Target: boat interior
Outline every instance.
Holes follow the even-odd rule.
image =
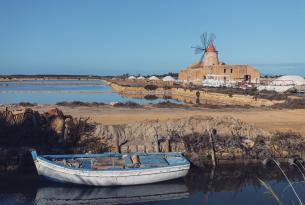
[[[138,153],[122,154],[113,154],[89,155],[54,155],[42,156],[45,158],[53,162],[53,163],[74,168],[92,170],[115,170],[141,168],[154,168],[185,164],[187,162],[185,158],[179,153],[160,153],[154,154]]]

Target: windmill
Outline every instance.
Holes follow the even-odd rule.
[[[202,55],[200,59],[199,63],[202,63],[204,58],[205,54],[210,51],[214,52],[218,53],[217,52],[214,47],[213,43],[216,37],[215,34],[211,33],[208,35],[207,31],[200,36],[202,46],[193,46],[190,48],[194,48],[194,53],[197,54],[201,54],[202,52]],[[212,47],[212,49],[209,48]]]

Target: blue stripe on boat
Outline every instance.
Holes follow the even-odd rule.
[[[130,157],[131,155],[136,154],[139,156],[141,164],[148,166],[141,168],[129,168],[127,167],[123,169],[124,171],[130,170],[134,170],[149,169],[159,167],[163,167],[176,166],[190,163],[184,158],[182,154],[178,152],[174,153],[130,153],[126,156],[119,153],[114,153],[92,154],[77,154],[55,155],[38,155],[36,151],[32,151],[31,153],[34,161],[38,158],[43,161],[62,167],[66,169],[81,170],[88,171],[92,171],[92,164],[91,160],[84,160],[84,158],[88,158],[111,157],[122,157],[128,164],[132,164]],[[52,161],[52,159],[69,159],[71,158],[80,158],[84,161],[84,165],[80,168],[72,167],[60,164]],[[111,168],[113,169],[101,170],[94,170],[97,171],[102,171],[104,172],[118,170],[122,170],[121,168]],[[158,166],[154,163],[162,163],[162,166]],[[181,160],[176,159],[175,157],[182,157]],[[167,157],[165,159],[161,157]]]

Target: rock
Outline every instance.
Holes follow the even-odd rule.
[[[113,136],[112,141],[112,152],[120,152],[119,140],[119,136],[117,134]]]
[[[176,148],[176,152],[185,152],[186,148],[185,147],[185,143],[183,142],[181,142],[177,144]]]
[[[234,158],[234,155],[232,153],[228,153],[226,152],[221,154],[221,159],[225,160],[229,160]]]
[[[243,154],[243,150],[240,148],[234,148],[236,149],[232,150],[232,152],[236,158],[242,158]]]
[[[265,166],[276,166],[276,163],[279,167],[280,163],[280,162],[270,157],[267,158],[262,161],[262,164]]]
[[[146,152],[149,153],[153,153],[154,151],[154,146],[151,144],[146,144]]]
[[[121,148],[121,153],[124,154],[128,153],[128,150],[129,146],[127,145],[122,145]]]
[[[129,145],[129,152],[133,153],[139,151],[137,149],[137,145]]]
[[[137,150],[138,148],[138,152],[146,152],[146,149],[145,145],[138,145]]]
[[[39,123],[39,114],[38,112],[34,112],[32,109],[28,108],[24,111],[24,112],[20,123],[22,123],[27,126],[32,126],[37,127]]]
[[[112,140],[115,135],[126,138],[129,152],[143,151],[140,145],[145,145],[146,152],[158,152],[158,150],[162,152],[182,152],[195,157],[192,162],[200,164],[202,159],[210,160],[211,148],[211,144],[209,139],[208,130],[213,129],[218,130],[214,140],[216,154],[219,159],[234,159],[238,160],[251,159],[261,158],[270,156],[270,149],[267,145],[272,135],[268,132],[229,116],[219,117],[220,118],[206,117],[194,117],[162,121],[155,120],[117,125],[97,125],[94,136],[107,144]],[[194,161],[199,160],[198,163]]]
[[[64,117],[64,115],[62,111],[57,108],[51,108],[53,109],[49,109],[45,114],[50,117],[58,117],[63,119]]]
[[[0,117],[4,123],[8,126],[16,126],[25,125],[29,127],[37,127],[40,123],[40,114],[36,111],[31,110],[33,109],[28,108],[24,110],[12,111],[8,110],[3,111],[0,113]]]
[[[57,135],[62,136],[63,136],[64,131],[64,127],[65,123],[64,119],[59,117],[57,117],[53,119],[52,120],[50,124],[51,128]]]
[[[160,143],[160,148],[161,152],[168,153],[166,152],[170,152],[170,143],[168,139],[166,139],[166,140]]]
[[[247,139],[243,139],[241,144],[247,149],[249,149],[254,148],[252,147],[256,144],[255,143],[253,140]]]
[[[64,124],[65,122],[64,135],[64,141],[67,141],[70,135],[72,127],[72,122],[73,122],[70,118],[66,118]]]
[[[248,139],[253,141],[257,136],[261,136],[268,137],[272,134],[261,129],[259,129],[252,125],[242,122],[241,121],[231,117],[226,116],[221,118],[203,117],[194,117],[170,120],[160,122],[156,120],[147,121],[134,123],[118,125],[97,125],[94,135],[102,139],[106,138],[108,136],[120,135],[121,136],[126,136],[129,145],[134,144],[141,144],[154,143],[157,135],[159,138],[159,140],[164,136],[169,136],[173,134],[173,133],[178,136],[183,136],[190,135],[193,133],[204,133],[207,128],[213,126],[217,126],[217,135],[228,138],[233,135],[238,136],[244,136]],[[253,143],[249,145],[252,146]]]
[[[118,146],[112,146],[111,148],[111,152],[115,152],[119,153],[120,151]]]
[[[288,157],[289,153],[288,151],[284,150],[281,152],[281,156],[285,158]]]

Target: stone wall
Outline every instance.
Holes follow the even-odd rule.
[[[198,93],[199,91],[199,98],[201,103],[203,104],[208,103],[235,105],[248,105],[257,107],[262,106],[269,106],[273,105],[277,103],[282,103],[285,101],[272,101],[265,99],[259,99],[252,97],[254,96],[245,95],[233,94],[231,95],[219,93],[215,93],[207,91],[201,91],[193,90],[193,91],[186,89],[187,90],[180,88],[176,89],[176,88],[171,89],[173,98],[177,98],[174,96],[180,96],[193,97],[196,101]]]
[[[265,99],[256,98],[252,96],[248,95],[232,94],[231,95],[206,91],[191,90],[182,88],[173,88],[167,89],[159,88],[155,90],[147,90],[142,87],[127,87],[123,86],[113,83],[110,84],[114,91],[121,93],[125,96],[129,96],[129,95],[133,96],[135,95],[139,96],[152,95],[160,96],[161,95],[165,96],[169,96],[174,99],[191,103],[197,103],[199,98],[200,104],[207,104],[209,103],[225,105],[247,105],[256,107],[265,106],[271,106],[275,104],[282,103],[285,101],[281,100],[273,100],[273,101]],[[199,97],[197,96],[199,92]]]
[[[301,156],[304,154],[305,148],[304,138],[300,135],[296,133],[270,133],[258,128],[253,125],[245,123],[237,119],[227,116],[217,118],[209,117],[194,117],[163,121],[154,120],[135,123],[116,125],[97,125],[93,135],[103,141],[107,141],[112,143],[112,147],[118,147],[111,151],[121,151],[122,153],[133,152],[184,152],[192,162],[199,166],[211,163],[211,156],[214,149],[215,155],[218,163],[226,164],[250,162],[260,163],[265,159],[269,157],[274,157],[280,159],[286,159],[286,163],[288,157]],[[213,144],[211,141],[211,132],[213,140]]]

